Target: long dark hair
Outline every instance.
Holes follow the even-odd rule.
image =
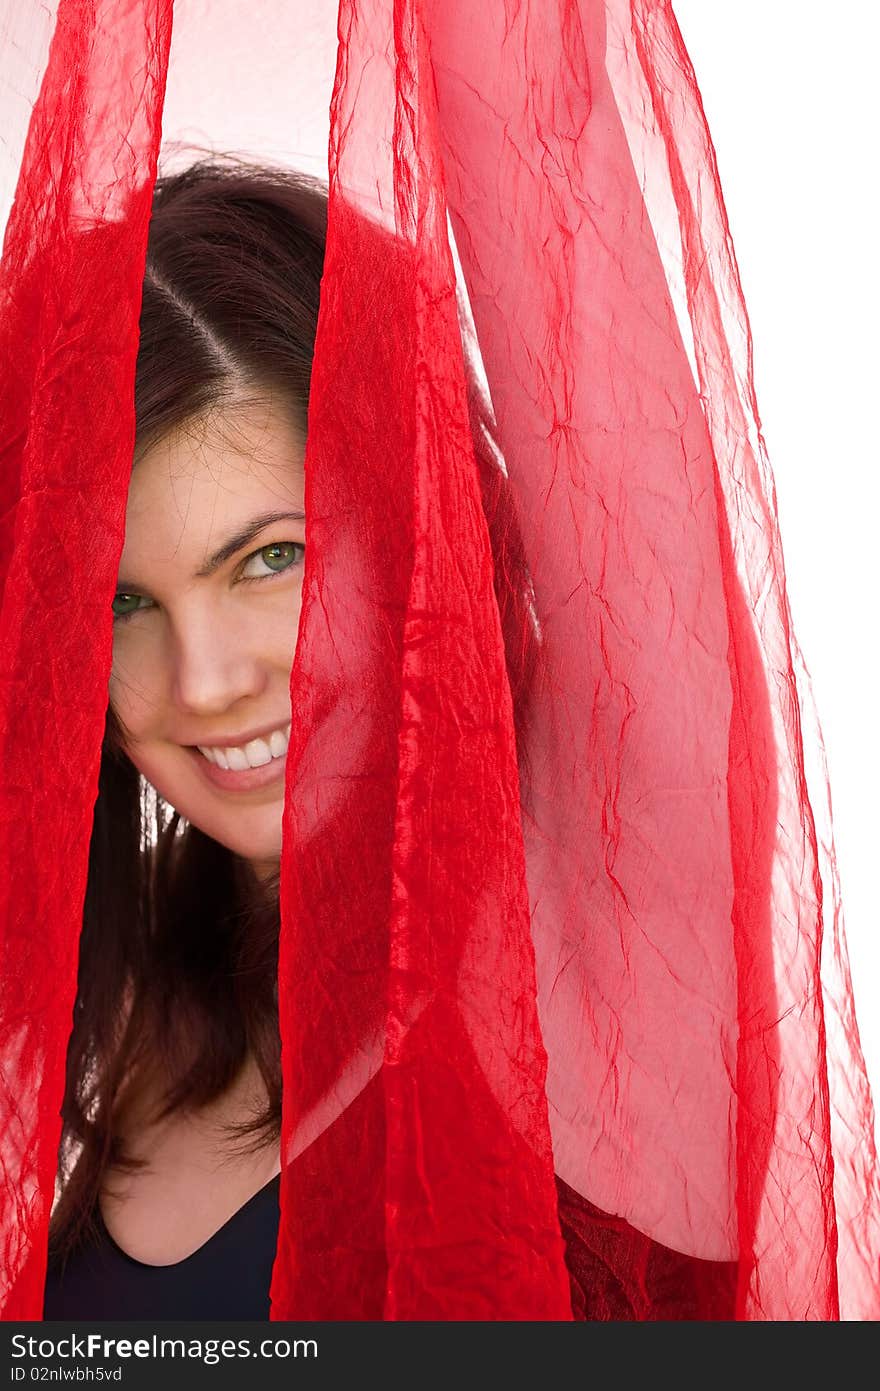
[[[124,731],[108,702],[81,934],[77,995],[67,1057],[58,1196],[49,1227],[49,1260],[64,1259],[80,1240],[93,1236],[95,1207],[109,1167],[135,1172],[146,1164],[124,1150],[118,1125],[122,1104],[149,1084],[164,1100],[152,1119],[208,1104],[226,1091],[252,1053],[268,1091],[264,1112],[226,1128],[236,1148],[253,1152],[281,1138],[281,1066],[277,997],[279,918],[278,875],[260,884],[247,862],[190,824],[145,783],[124,751]],[[327,223],[327,188],[319,179],[289,170],[210,158],[156,180],[147,249],[135,384],[136,443],[133,460],[171,432],[244,390],[276,392],[291,404],[305,434]],[[522,777],[525,761],[523,738],[540,649],[530,583],[510,490],[494,441],[488,403],[469,366],[467,399],[495,570],[495,590],[504,639]]]

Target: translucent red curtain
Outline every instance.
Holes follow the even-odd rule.
[[[330,113],[328,236],[306,450],[307,550],[284,812],[279,993],[284,1089],[280,1232],[271,1290],[273,1319],[562,1319],[612,1316],[611,1280],[639,1292],[638,1317],[712,1317],[712,1300],[676,1306],[647,1277],[659,1251],[732,1272],[730,1316],[745,1319],[876,1318],[880,1305],[873,1113],[855,1025],[833,868],[805,782],[805,740],[819,738],[790,623],[771,475],[757,424],[748,326],[698,89],[669,4],[653,0],[557,0],[476,7],[453,0],[341,0]],[[134,438],[133,381],[150,199],[159,156],[172,24],[198,9],[164,0],[59,0],[47,55],[33,47],[34,97],[0,263],[0,1119],[2,1318],[40,1318],[87,859],[111,657],[111,615]],[[313,4],[261,6],[270,33],[307,32]],[[492,535],[486,498],[502,486],[515,524],[505,550]],[[510,673],[512,650],[531,654],[528,699],[515,715]],[[570,1279],[572,1225],[595,1260],[576,1291]],[[518,588],[519,641],[499,612],[498,581]]]

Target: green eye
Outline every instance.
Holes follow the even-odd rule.
[[[266,547],[260,552],[261,558],[272,568],[284,568],[293,561],[293,553],[296,548],[296,543],[285,542],[283,543],[274,543]],[[273,551],[276,555],[269,555]],[[277,560],[278,566],[274,565]],[[283,553],[278,556],[278,552]]]
[[[245,563],[246,567],[255,561],[259,561],[268,568],[271,574],[277,574],[289,568],[295,561],[297,551],[304,554],[305,546],[301,543],[285,542],[267,544],[249,557]],[[258,579],[270,577],[264,572],[260,574],[242,575],[246,579]]]
[[[137,606],[142,596],[122,593],[117,593],[112,601],[111,606],[113,612],[114,618],[127,618],[137,611]],[[136,607],[117,607],[117,605],[127,603],[132,604]]]

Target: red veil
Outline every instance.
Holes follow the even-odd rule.
[[[804,771],[822,744],[790,621],[773,489],[754,398],[749,330],[699,91],[669,3],[659,0],[547,0],[474,6],[459,0],[341,0],[249,5],[249,43],[262,23],[282,57],[269,83],[296,145],[314,113],[329,120],[329,221],[306,451],[307,560],[295,662],[282,850],[279,1006],[284,1092],[280,1231],[271,1289],[273,1318],[407,1320],[717,1317],[713,1297],[677,1295],[675,1258],[726,1274],[730,1318],[874,1319],[880,1310],[874,1120],[854,1015],[827,818],[825,781],[811,806]],[[192,91],[219,81],[247,136],[259,119],[229,75],[260,69],[232,26],[233,6],[165,0],[65,0],[39,7],[11,0],[3,35],[6,228],[0,277],[0,1127],[3,1319],[40,1319],[82,910],[111,658],[111,618],[134,436],[133,385],[148,219],[176,50]]]

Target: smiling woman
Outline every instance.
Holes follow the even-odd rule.
[[[213,415],[153,445],[135,463],[128,497],[125,541],[114,608],[114,638],[110,698],[128,756],[149,784],[190,823],[251,864],[261,879],[279,867],[285,760],[290,724],[289,684],[301,608],[305,538],[304,483],[305,432],[279,399],[226,399]],[[241,554],[259,540],[264,543],[248,555]]]
[[[157,182],[148,248],[136,383],[137,434],[115,598],[109,700],[82,934],[77,1006],[68,1056],[61,1194],[52,1217],[45,1317],[267,1317],[271,1259],[277,1233],[281,1083],[278,995],[279,890],[288,743],[294,718],[289,699],[307,581],[307,399],[293,387],[314,346],[323,193],[313,182],[268,171],[204,164]],[[733,1307],[736,1262],[704,1258],[696,1237],[685,1235],[675,1250],[597,1207],[557,1173],[556,1200],[575,1317],[722,1315]],[[523,806],[528,808],[526,732],[540,654],[529,610],[531,588],[511,504],[476,389],[469,399],[520,758]],[[359,1044],[336,1077],[315,1072],[290,1157],[317,1166],[381,1094],[383,993],[350,988],[376,948],[355,939],[339,948]],[[319,806],[297,806],[301,854],[315,831],[341,860],[360,817],[340,817],[347,797],[364,783],[339,765]],[[368,572],[353,538],[344,544],[325,531],[322,547],[342,574],[351,623],[368,622],[358,605]],[[384,634],[378,629],[348,649],[346,675],[351,689],[375,687]],[[230,1282],[210,1278],[224,1245],[237,1265],[246,1251],[252,1282],[230,1301]],[[385,1280],[376,1272],[359,1287],[355,1317],[379,1317]],[[360,761],[371,733],[368,720],[350,720],[338,748]],[[263,325],[258,342],[284,344],[274,355],[254,348],[240,324],[246,313]],[[376,541],[372,585],[381,584],[377,547],[395,544],[391,528]],[[406,1016],[414,1027],[427,1001],[417,994]]]

